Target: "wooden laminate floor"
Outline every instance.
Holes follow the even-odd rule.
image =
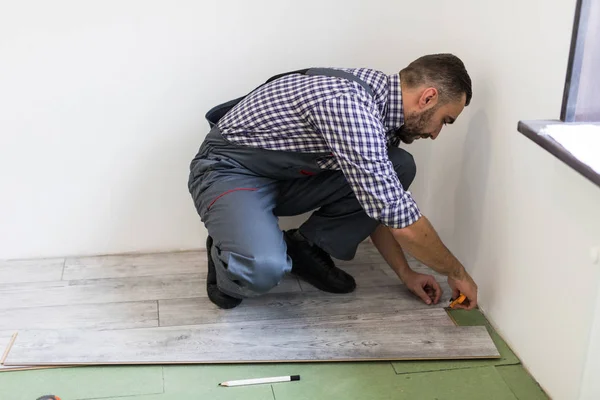
[[[486,330],[479,327],[456,327],[444,311],[451,294],[445,280],[414,260],[408,260],[415,271],[434,274],[445,292],[439,305],[428,306],[409,293],[371,243],[363,243],[354,261],[336,263],[355,277],[358,286],[355,292],[342,295],[325,293],[289,275],[270,294],[247,300],[233,310],[219,310],[206,297],[206,252],[189,252],[0,262],[0,354],[14,333],[19,333],[0,371],[34,365],[257,362],[288,361],[344,361],[367,360],[493,358],[499,355]]]

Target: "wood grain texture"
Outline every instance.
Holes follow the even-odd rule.
[[[438,273],[432,269],[423,264],[418,261],[413,259],[409,261],[409,267],[414,271],[422,274],[431,275],[435,278],[438,283],[447,281],[447,277],[443,275]],[[394,271],[388,266],[379,265],[383,272],[390,277],[394,278],[399,279]]]
[[[6,309],[0,309],[0,329],[67,329],[71,328],[84,329],[98,329],[96,330],[153,327],[158,326],[158,305],[156,301],[110,303],[100,304],[84,304],[61,306],[54,306]]]
[[[189,252],[161,253],[149,254],[115,255],[93,257],[71,258],[66,258],[63,280],[74,280],[154,276],[182,274],[196,274],[206,279],[207,267],[207,253],[203,251],[191,251]]]
[[[352,326],[348,327],[346,321],[326,321],[321,325],[308,320],[285,324],[264,326],[241,323],[224,325],[212,324],[189,327],[146,328],[133,330],[84,331],[78,330],[46,331],[21,331],[7,359],[5,365],[113,364],[261,362],[363,361],[419,359],[493,358],[499,355],[485,327],[399,327],[386,323],[384,319],[370,319],[352,321]]]
[[[4,284],[24,282],[34,282],[53,281],[60,280],[65,260],[64,258],[57,258],[55,259],[23,260],[18,260],[10,261],[0,260],[0,283]]]
[[[69,281],[5,284],[0,285],[0,309],[4,309],[79,304],[90,304],[154,300],[176,298],[186,298],[206,296],[206,282],[199,274],[181,274],[177,275],[100,279]]]
[[[429,306],[418,299],[403,286],[387,287],[385,291],[378,288],[359,288],[353,293],[340,295],[321,292],[311,292],[271,294],[244,300],[240,306],[231,310],[222,310],[213,305],[207,298],[177,299],[159,301],[160,326],[192,325],[209,323],[294,318],[303,318],[319,316],[349,315],[359,312],[364,313],[395,312],[409,310],[421,310],[433,308],[442,308],[447,305],[448,301],[441,301],[436,305]],[[446,297],[450,296],[449,287],[446,292]]]
[[[387,324],[391,324],[397,327],[405,326],[409,327],[424,326],[456,326],[453,321],[449,318],[447,312],[441,308],[371,313],[351,313],[336,315],[330,315],[326,314],[315,316],[286,318],[286,316],[280,315],[281,319],[268,318],[264,315],[260,316],[256,319],[249,319],[256,315],[251,313],[248,318],[244,318],[241,312],[237,315],[227,315],[221,312],[219,322],[205,322],[197,325],[212,324],[217,324],[224,327],[230,324],[234,326],[238,323],[244,323],[245,326],[260,328],[267,331],[272,327],[276,327],[282,325],[289,327],[294,326],[299,327],[311,324],[322,326],[322,327],[329,326],[330,328],[351,329],[367,321],[375,322],[379,323],[383,321]],[[180,327],[184,327],[184,325],[176,325]]]
[[[353,275],[358,283],[357,291],[349,294],[334,294],[322,292],[290,275],[266,295],[244,300],[240,306],[231,310],[220,310],[206,298],[206,252],[190,252],[72,258],[57,263],[21,264],[30,269],[10,283],[0,283],[0,348],[6,340],[1,333],[19,331],[19,335],[1,371],[50,365],[144,363],[188,363],[303,361],[349,361],[497,357],[497,352],[488,335],[476,330],[458,332],[444,309],[451,294],[444,277],[438,277],[445,294],[438,305],[428,306],[409,292],[384,261],[372,244],[360,244],[356,259],[337,264]],[[419,272],[435,274],[412,258],[410,267]]]

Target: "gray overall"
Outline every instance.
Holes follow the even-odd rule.
[[[299,229],[302,235],[337,259],[349,260],[354,257],[358,244],[369,236],[380,223],[365,214],[341,170],[320,170],[316,160],[330,153],[304,153],[259,149],[230,143],[221,134],[216,124],[223,115],[243,98],[239,98],[213,108],[207,115],[211,129],[191,164],[188,186],[197,210],[213,241],[211,256],[215,264],[219,290],[236,298],[251,297],[265,293],[277,285],[285,274],[291,270],[292,263],[286,252],[286,245],[278,223],[278,216],[293,216],[316,210]],[[404,188],[408,189],[417,172],[412,156],[401,148],[389,147],[388,154]],[[371,87],[355,76],[342,71],[325,69],[310,69],[290,73],[334,76],[355,81],[363,86],[372,95]],[[284,75],[271,78],[268,82]]]

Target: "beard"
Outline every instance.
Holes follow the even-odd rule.
[[[426,133],[426,128],[429,124],[438,106],[436,106],[421,113],[416,113],[406,114],[403,126],[395,130],[394,134],[398,139],[407,144],[411,144],[414,140],[422,138],[427,138],[431,137],[431,133]]]

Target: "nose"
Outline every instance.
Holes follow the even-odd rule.
[[[443,127],[444,126],[440,126],[436,131],[431,133],[431,139],[434,140],[438,137]]]

